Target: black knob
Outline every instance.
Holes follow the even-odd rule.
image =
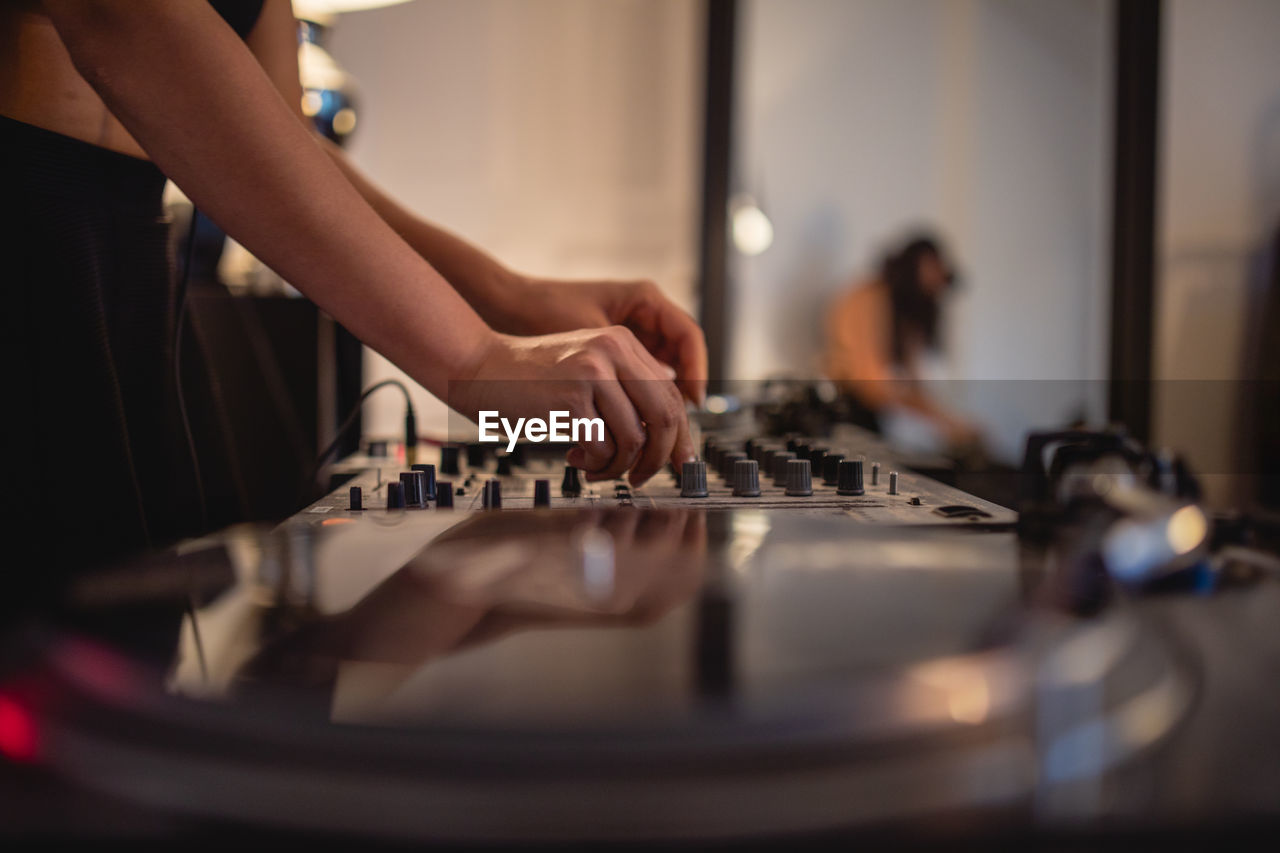
[[[402,484],[398,482],[388,482],[387,487],[386,509],[403,509],[405,505],[404,494],[404,490]]]
[[[485,482],[482,495],[482,505],[484,509],[500,509],[502,504],[501,491],[501,482],[496,479],[490,479]]]
[[[828,453],[823,457],[822,464],[823,485],[834,486],[838,485],[838,469],[840,464],[844,459],[843,455],[834,453]]]
[[[787,466],[788,462],[794,460],[796,456],[795,452],[787,451],[780,451],[775,454],[773,458],[773,481],[775,486],[785,486],[787,483]]]
[[[704,498],[708,496],[707,483],[707,466],[704,460],[686,461],[682,466],[681,489],[681,497],[688,498]]]
[[[424,475],[424,490],[423,495],[424,501],[437,500],[436,471],[436,466],[429,464],[413,464],[412,470],[420,472]]]
[[[534,481],[534,490],[533,505],[536,507],[549,507],[551,503],[550,481],[546,479],[539,479]]]
[[[349,509],[352,511],[363,511],[362,492],[362,488],[358,486],[352,486],[349,490]]]
[[[812,448],[808,442],[797,440],[794,450],[797,459],[808,459]]]
[[[409,507],[418,507],[422,505],[422,502],[419,490],[420,484],[418,472],[411,471],[409,472],[403,472],[399,475],[399,479],[402,489],[404,504]]]
[[[789,435],[786,439],[785,445],[787,452],[796,453],[799,445],[799,438],[793,435]]]
[[[511,456],[512,464],[517,467],[524,467],[527,463],[527,446],[523,443],[517,443],[511,451]]]
[[[437,509],[453,508],[454,504],[453,485],[451,481],[439,481],[437,484]]]
[[[737,461],[734,466],[733,477],[733,496],[738,497],[759,497],[761,493],[759,484],[758,469],[758,463],[754,460],[746,459]]]
[[[822,476],[824,469],[824,461],[825,457],[828,452],[828,448],[824,447],[811,447],[808,457],[811,463],[811,471],[817,476]]]
[[[809,459],[792,459],[787,462],[787,481],[785,493],[788,496],[812,496],[811,465]]]
[[[575,467],[566,465],[562,481],[561,490],[562,496],[567,497],[577,497],[581,495],[582,489],[580,474],[579,470]]]
[[[734,466],[737,461],[747,459],[746,454],[741,452],[729,452],[722,455],[719,471],[721,478],[727,483],[731,483],[733,475]]]
[[[844,496],[860,496],[864,494],[863,475],[863,460],[847,460],[839,463],[838,470],[837,494]]]
[[[757,438],[748,438],[743,444],[743,452],[746,453],[748,458],[754,458],[754,453],[759,441]]]
[[[477,443],[469,443],[466,448],[467,454],[467,464],[470,469],[480,469],[485,466],[486,456],[486,449],[485,445]]]
[[[460,474],[459,461],[459,448],[455,445],[443,445],[441,449],[440,473],[444,475],[456,476]]]
[[[510,476],[512,473],[512,457],[508,454],[503,454],[497,455],[497,476]]]

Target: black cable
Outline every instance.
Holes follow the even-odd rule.
[[[186,308],[189,277],[193,260],[194,248],[199,212],[193,203],[185,250],[185,259],[176,294],[176,310],[173,355],[176,399],[184,432],[195,482],[195,489],[201,516],[201,533],[207,532],[209,517],[201,469],[186,405],[181,373],[181,347]]]
[[[404,383],[397,379],[392,378],[380,381],[364,390],[341,425],[337,429],[334,439],[318,456],[312,471],[303,490],[309,490],[327,460],[336,450],[346,433],[351,427],[360,413],[365,400],[375,392],[385,387],[392,386],[399,388],[405,398],[406,407],[405,424],[405,443],[407,449],[415,447],[417,442],[416,427],[416,418],[409,389]]]
[[[188,285],[193,258],[199,211],[193,203],[183,266],[179,280],[176,296],[173,356],[176,399],[189,453],[201,517],[201,534],[207,532],[209,518],[202,476],[193,434],[186,406],[181,373],[181,354],[182,332],[185,320]],[[207,662],[197,617],[194,596],[189,593],[186,601],[197,658],[203,679],[207,682],[209,677]]]

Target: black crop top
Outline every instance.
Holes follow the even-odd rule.
[[[260,16],[265,0],[209,0],[210,4],[219,14],[235,31],[243,39],[247,38]]]

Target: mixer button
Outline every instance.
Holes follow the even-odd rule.
[[[846,460],[840,462],[838,466],[837,489],[837,494],[844,496],[859,496],[864,495],[863,474],[863,460]]]
[[[707,483],[707,465],[705,461],[698,460],[683,462],[681,477],[681,497],[688,498],[704,498],[708,496]]]
[[[566,465],[564,471],[561,487],[561,494],[565,497],[577,497],[581,495],[582,489],[580,474],[579,470],[575,467]]]
[[[785,494],[789,496],[812,496],[811,462],[807,459],[793,459],[787,461],[787,477]]]
[[[738,497],[759,497],[761,493],[759,484],[758,469],[758,464],[755,460],[746,459],[735,462],[733,473],[733,496]]]
[[[775,486],[785,486],[787,483],[787,467],[788,463],[796,458],[796,453],[789,451],[778,451],[773,458],[773,481]]]
[[[838,476],[839,466],[844,460],[844,455],[836,453],[828,453],[823,457],[822,464],[823,485],[834,486],[838,485]]]

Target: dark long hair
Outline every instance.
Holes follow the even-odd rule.
[[[932,234],[920,233],[913,236],[897,250],[889,253],[881,263],[881,277],[889,290],[892,318],[892,355],[894,363],[905,364],[910,340],[917,340],[930,349],[938,349],[939,343],[940,298],[925,291],[919,279],[919,267],[921,259],[927,256],[935,257],[947,272],[947,290],[954,286],[955,277],[940,247],[939,241]]]

